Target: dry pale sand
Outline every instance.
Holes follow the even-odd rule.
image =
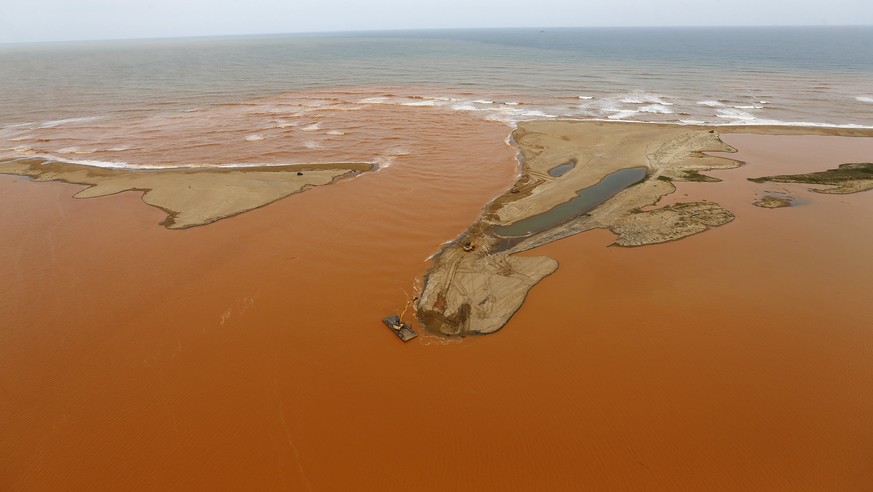
[[[105,168],[27,158],[21,158],[0,162],[0,173],[28,176],[37,181],[58,181],[89,186],[73,196],[77,198],[93,198],[134,190],[143,191],[142,201],[166,212],[168,216],[160,223],[171,229],[181,229],[207,224],[260,207],[315,186],[327,185],[347,176],[373,169],[374,165],[365,163],[319,164],[226,168],[200,168],[166,169],[150,171]]]

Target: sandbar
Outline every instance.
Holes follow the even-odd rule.
[[[512,134],[519,151],[519,176],[513,187],[486,206],[480,219],[463,235],[442,249],[425,278],[423,290],[416,305],[419,320],[431,331],[447,335],[489,334],[501,329],[521,306],[530,288],[558,269],[558,261],[547,257],[518,256],[518,254],[575,234],[594,229],[608,229],[617,235],[613,245],[629,247],[674,241],[731,222],[735,215],[716,203],[703,200],[653,208],[662,197],[675,191],[674,181],[717,182],[717,178],[706,175],[706,171],[739,167],[743,162],[709,152],[733,153],[737,150],[721,141],[718,132],[773,134],[803,134],[865,136],[871,132],[852,129],[778,127],[708,127],[654,124],[566,121],[535,121],[520,124]],[[600,182],[611,173],[639,166],[646,168],[645,179],[618,192],[591,210],[570,220],[524,237],[506,238],[496,232],[499,228],[545,214]],[[462,246],[475,245],[472,252]],[[552,171],[561,168],[560,175]]]
[[[369,163],[304,164],[267,166],[223,168],[214,167],[141,170],[106,168],[59,162],[38,158],[19,158],[0,162],[0,173],[27,176],[36,181],[60,181],[88,186],[75,194],[75,198],[91,198],[112,195],[126,191],[143,191],[142,202],[167,212],[167,216],[160,224],[170,229],[183,229],[207,224],[267,205],[278,200],[313,187],[327,185],[345,177],[374,169],[374,165]]]

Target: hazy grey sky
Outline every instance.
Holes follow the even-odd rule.
[[[494,27],[733,25],[873,25],[873,0],[503,0],[145,0],[0,0],[0,42],[15,42],[272,33],[392,29]]]

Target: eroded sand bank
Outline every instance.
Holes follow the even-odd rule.
[[[168,212],[161,224],[171,229],[181,229],[207,224],[257,208],[312,187],[325,185],[347,176],[373,169],[374,165],[367,163],[311,164],[226,168],[191,168],[152,170],[115,169],[49,161],[36,158],[20,158],[0,162],[0,173],[28,176],[37,181],[58,181],[89,186],[73,196],[77,198],[90,198],[110,195],[133,190],[143,191],[142,202]]]
[[[417,303],[417,315],[427,329],[448,335],[487,334],[499,330],[521,306],[530,288],[557,269],[558,263],[552,258],[520,256],[516,254],[581,232],[600,228],[609,230],[617,235],[614,245],[639,246],[677,240],[729,222],[735,218],[729,210],[707,200],[682,202],[651,209],[661,198],[675,190],[674,181],[718,182],[702,172],[737,167],[741,162],[707,152],[737,152],[722,141],[714,129],[707,127],[625,123],[538,121],[520,124],[513,134],[521,157],[520,177],[512,188],[488,205],[480,218],[465,235],[445,247],[435,259]],[[621,190],[591,210],[572,219],[523,237],[507,238],[499,235],[502,227],[545,214],[618,171],[639,166],[646,168],[646,179]],[[788,127],[735,127],[728,130],[776,134],[796,134],[799,129]],[[861,135],[860,130],[806,129],[808,133],[831,135]],[[562,173],[556,176],[551,171],[562,167]]]

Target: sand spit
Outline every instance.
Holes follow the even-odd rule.
[[[73,196],[77,198],[90,198],[111,195],[130,190],[143,191],[142,202],[168,212],[161,224],[171,229],[183,229],[207,224],[251,210],[313,187],[329,184],[348,175],[371,170],[374,166],[368,163],[308,164],[235,168],[202,168],[166,169],[150,171],[103,168],[29,158],[19,158],[0,163],[0,173],[27,176],[37,181],[60,181],[89,186]]]
[[[728,222],[734,218],[730,212],[713,203],[706,202],[684,203],[652,210],[642,210],[675,190],[672,181],[717,181],[699,173],[708,170],[738,167],[740,163],[731,159],[708,155],[704,152],[735,152],[733,148],[723,143],[712,129],[657,125],[619,124],[595,122],[538,121],[521,124],[513,135],[521,153],[521,174],[514,186],[487,206],[480,220],[471,227],[468,234],[451,244],[439,255],[427,276],[417,307],[418,318],[430,330],[450,335],[485,334],[499,330],[518,309],[532,286],[557,269],[557,261],[543,257],[521,257],[516,254],[576,233],[597,228],[608,228],[618,235],[615,244],[621,246],[637,246],[679,239]],[[525,237],[504,239],[495,232],[496,228],[546,213],[577,196],[577,192],[599,184],[608,174],[634,167],[646,167],[646,179],[622,190],[592,210],[571,220]],[[569,171],[554,177],[549,171],[568,163],[573,164]],[[477,245],[476,251],[466,252],[462,246],[466,242]]]
[[[499,330],[518,309],[532,286],[556,270],[557,262],[547,257],[519,257],[514,255],[575,234],[594,229],[609,229],[617,236],[613,244],[619,246],[640,246],[677,240],[734,220],[734,215],[716,203],[704,200],[652,208],[662,197],[675,191],[674,181],[715,182],[720,180],[702,173],[710,170],[734,168],[743,164],[737,160],[706,154],[710,152],[737,152],[722,141],[717,132],[774,135],[872,136],[873,132],[863,129],[780,126],[742,126],[714,127],[610,122],[554,121],[534,121],[520,124],[513,134],[521,155],[520,175],[514,186],[486,207],[481,217],[466,234],[447,246],[435,258],[416,306],[419,319],[429,330],[449,335],[486,334]],[[533,217],[545,216],[557,206],[568,202],[614,173],[634,167],[645,167],[646,178],[621,190],[593,208],[570,219],[523,237],[501,237],[496,229]],[[840,188],[823,191],[832,193],[852,187],[855,192],[863,188],[857,176],[867,169],[844,169],[844,178],[849,171],[854,179],[841,181]],[[462,245],[467,242],[478,246],[473,252],[464,251]]]
[[[792,175],[783,175],[754,178],[749,178],[750,181],[761,183],[768,182],[813,184],[831,186],[831,188],[815,188],[811,190],[818,193],[833,194],[849,194],[873,189],[873,163],[847,163],[841,165],[836,169],[830,169],[825,171]]]

